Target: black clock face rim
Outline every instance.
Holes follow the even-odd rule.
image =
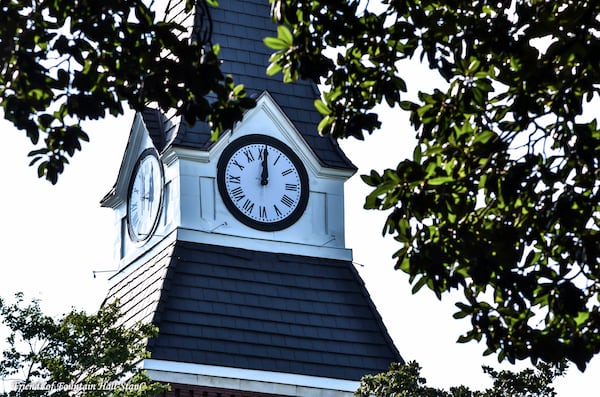
[[[162,211],[164,188],[164,173],[162,163],[156,150],[152,148],[146,148],[140,155],[137,160],[130,178],[127,196],[127,228],[130,239],[136,243],[143,243],[150,239],[158,226]],[[131,202],[133,189],[141,166],[148,156],[152,156],[159,166],[160,181],[159,182],[159,195],[157,204],[158,210],[152,221],[151,227],[146,235],[142,237],[139,237],[138,233],[134,230],[131,218]]]
[[[242,223],[252,228],[263,231],[277,231],[285,229],[296,223],[304,213],[308,203],[309,189],[308,176],[304,165],[298,156],[286,145],[282,142],[272,137],[258,134],[252,134],[240,137],[233,141],[225,148],[220,157],[217,166],[217,184],[220,195],[226,207],[233,216]],[[299,198],[296,207],[284,218],[280,220],[271,222],[258,220],[248,216],[237,207],[227,189],[226,178],[226,173],[227,165],[231,158],[243,148],[250,145],[266,145],[279,151],[289,159],[298,175],[300,181]]]

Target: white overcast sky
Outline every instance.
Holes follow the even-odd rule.
[[[36,177],[35,169],[28,167],[27,152],[32,148],[24,135],[5,121],[0,121],[3,145],[0,161],[2,181],[0,208],[2,263],[0,269],[0,296],[9,300],[14,292],[24,291],[27,298],[39,298],[48,313],[61,314],[73,307],[93,311],[98,308],[107,290],[107,277],[112,273],[99,273],[95,279],[92,271],[114,270],[113,245],[115,237],[111,210],[99,207],[99,201],[115,182],[134,114],[129,113],[119,118],[85,123],[92,140],[75,156],[55,187]],[[395,166],[403,156],[411,156],[413,132],[405,116],[393,111],[383,113],[384,128],[364,142],[350,141],[342,143],[347,155],[361,169],[346,185],[346,245],[353,250],[358,269],[395,343],[406,360],[417,360],[423,368],[422,374],[432,386],[445,387],[464,384],[473,388],[489,387],[491,383],[481,370],[481,365],[499,366],[495,358],[482,358],[484,346],[475,344],[460,345],[455,343],[459,335],[468,329],[468,321],[453,320],[454,306],[451,296],[440,303],[426,288],[413,297],[406,276],[393,270],[392,254],[398,247],[390,237],[384,239],[381,235],[384,214],[361,209],[368,190],[358,176],[371,170]],[[554,383],[561,397],[597,395],[600,382],[600,360],[597,356],[583,375],[573,366],[567,376]],[[425,85],[430,80],[423,78],[408,82]]]

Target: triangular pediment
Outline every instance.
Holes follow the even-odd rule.
[[[158,152],[161,148],[157,146],[145,121],[142,113],[136,113],[131,128],[128,140],[119,170],[116,181],[113,187],[102,199],[100,203],[102,207],[116,208],[127,201],[128,184],[136,162],[142,152],[148,148],[155,148]]]
[[[357,170],[353,167],[331,167],[323,157],[332,158],[339,155],[337,147],[333,146],[327,150],[324,145],[319,146],[311,145],[304,135],[300,132],[268,91],[264,91],[257,100],[257,105],[245,113],[243,119],[235,125],[232,129],[227,131],[219,137],[218,141],[204,146],[204,148],[192,147],[174,144],[167,151],[169,158],[174,155],[179,158],[195,159],[204,162],[212,161],[219,156],[223,149],[234,140],[242,136],[253,134],[266,135],[281,141],[293,149],[303,162],[314,174],[323,176],[328,175],[346,180],[352,176]],[[327,138],[320,137],[325,141]]]
[[[355,171],[353,168],[331,168],[316,152],[319,148],[310,145],[306,139],[268,91],[264,91],[258,99],[256,107],[250,110],[244,115],[244,119],[235,128],[228,139],[235,139],[236,135],[240,136],[248,134],[263,134],[271,136],[282,141],[292,148],[302,160],[304,164],[312,170],[317,175],[331,174],[346,179],[352,176]],[[327,153],[321,151],[320,156],[333,157],[339,153]],[[321,137],[322,141],[328,138]]]

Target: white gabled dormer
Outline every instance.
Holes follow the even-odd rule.
[[[344,249],[343,184],[354,172],[329,168],[322,165],[306,142],[290,122],[267,92],[259,98],[257,107],[247,112],[243,120],[231,131],[226,132],[207,152],[200,152],[192,149],[173,147],[169,148],[165,155],[169,162],[178,163],[180,181],[176,190],[181,194],[177,199],[180,203],[180,236],[186,240],[272,251],[305,254],[331,249]],[[243,224],[233,217],[224,204],[217,187],[217,163],[223,150],[236,139],[249,134],[262,134],[275,138],[290,147],[300,158],[308,173],[310,190],[308,204],[304,213],[296,223],[284,230],[269,232],[257,230]]]
[[[141,114],[136,114],[120,171],[115,186],[102,201],[102,205],[113,209],[115,213],[115,226],[118,231],[115,252],[119,252],[118,259],[121,267],[133,261],[167,236],[186,241],[221,245],[266,251],[343,259],[350,259],[351,253],[345,248],[344,227],[344,195],[343,184],[353,174],[355,170],[328,167],[323,164],[306,141],[270,95],[265,91],[258,99],[256,107],[248,111],[234,129],[224,133],[218,141],[202,149],[172,145],[167,145],[160,155],[164,172],[164,193],[160,218],[153,236],[143,243],[133,241],[127,232],[127,196],[134,166],[141,153],[147,148],[156,146],[152,138],[154,125],[148,126]],[[262,231],[245,225],[235,218],[224,204],[217,185],[217,163],[225,148],[237,139],[250,134],[266,135],[280,141],[296,153],[306,170],[309,184],[309,196],[305,211],[293,225],[279,231]]]
[[[126,148],[116,181],[113,187],[101,201],[101,206],[112,209],[114,215],[115,235],[114,256],[120,267],[132,261],[164,238],[172,227],[172,212],[170,187],[173,174],[164,164],[160,150],[151,136],[142,114],[138,113],[134,118]],[[129,234],[127,221],[128,207],[128,196],[137,163],[142,155],[150,149],[156,152],[162,164],[164,175],[162,195],[160,202],[161,206],[158,217],[157,226],[148,239],[143,241],[138,241]]]

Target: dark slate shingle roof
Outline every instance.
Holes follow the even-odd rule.
[[[119,297],[127,316],[134,313],[154,311],[153,323],[159,327],[159,336],[148,343],[153,359],[318,376],[338,379],[359,380],[364,374],[386,371],[390,362],[402,360],[387,332],[352,262],[254,251],[186,242],[177,242],[111,288],[108,299]]]
[[[270,18],[270,8],[268,0],[229,0],[220,2],[218,7],[210,8],[213,25],[213,43],[217,43],[221,46],[220,58],[223,62],[222,71],[226,74],[231,74],[237,84],[244,84],[246,90],[251,97],[258,97],[264,90],[268,91],[302,135],[315,154],[325,166],[348,169],[357,169],[343,153],[335,140],[330,137],[323,137],[318,134],[317,127],[321,117],[314,107],[314,100],[320,96],[314,83],[306,81],[299,81],[292,84],[283,84],[281,74],[270,77],[266,75],[266,70],[272,50],[268,49],[262,42],[265,37],[277,35],[276,26]],[[210,132],[206,123],[196,123],[192,128],[181,122],[176,135],[172,140],[172,145],[204,149],[210,146]],[[143,115],[153,119],[152,110]]]

